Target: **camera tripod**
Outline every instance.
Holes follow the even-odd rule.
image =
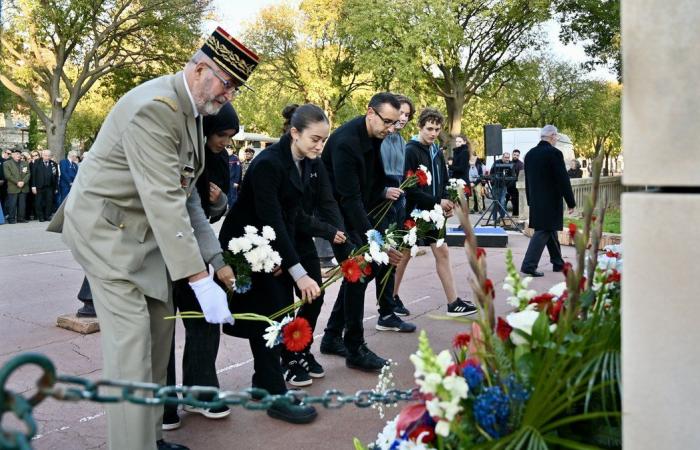
[[[504,227],[506,223],[506,217],[510,222],[510,228],[511,228],[522,233],[521,225],[517,223],[514,219],[508,212],[505,206],[500,201],[500,195],[492,195],[492,203],[485,210],[474,225],[476,228],[486,216],[487,218],[483,226],[491,226],[496,227],[498,224],[498,216],[501,215]],[[499,192],[499,189],[505,189],[505,185],[497,189],[492,189],[492,193]],[[492,217],[493,219],[493,223],[491,223]]]

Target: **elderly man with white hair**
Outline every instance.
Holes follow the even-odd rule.
[[[65,200],[71,188],[78,171],[78,153],[75,151],[69,151],[66,159],[60,161],[59,166],[60,170],[59,183],[59,204]]]
[[[563,228],[563,199],[565,200],[571,214],[576,205],[562,152],[555,147],[558,140],[558,129],[552,125],[545,125],[541,131],[541,141],[526,154],[524,164],[527,200],[530,208],[529,227],[536,230],[530,241],[520,271],[537,278],[545,275],[536,269],[545,246],[547,247],[554,272],[563,270],[564,262],[562,258],[557,232]]]

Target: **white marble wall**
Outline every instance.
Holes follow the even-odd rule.
[[[697,0],[622,0],[622,26],[624,81],[623,102],[623,145],[625,153],[624,184],[633,186],[681,187],[686,193],[655,193],[639,192],[623,194],[622,209],[622,226],[624,250],[624,269],[622,294],[623,320],[623,441],[625,449],[700,449],[700,285],[697,281],[700,256],[700,194],[692,188],[700,188],[700,172],[696,163],[700,155],[700,89],[697,84],[700,77],[700,5]]]

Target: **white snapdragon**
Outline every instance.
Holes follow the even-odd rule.
[[[506,318],[507,323],[515,330],[519,330],[528,335],[531,335],[533,326],[539,315],[539,314],[536,310],[526,309],[522,311],[510,313]],[[520,345],[528,344],[528,340],[518,333],[513,332],[510,335],[513,344]]]
[[[397,426],[398,416],[392,420],[387,422],[383,430],[377,435],[377,439],[375,442],[375,448],[382,450],[389,450],[393,444],[396,438],[397,432]]]
[[[562,296],[567,289],[566,282],[561,282],[551,287],[548,292],[558,298]]]

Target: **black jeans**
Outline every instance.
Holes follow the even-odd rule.
[[[549,230],[536,230],[530,241],[524,258],[521,267],[521,272],[532,272],[536,270],[545,246],[547,247],[550,257],[550,261],[555,269],[559,269],[563,267],[564,263],[561,252],[560,244],[558,240],[558,232]]]
[[[220,325],[207,323],[204,319],[183,319],[186,334],[182,366],[183,377],[182,384],[186,386],[206,386],[219,387],[218,379],[215,366],[220,340]],[[173,282],[173,298],[176,311],[201,311],[199,304],[186,279]],[[175,358],[175,344],[173,335],[173,340],[167,374],[167,385],[173,385],[176,381]],[[177,412],[177,405],[165,405],[165,414]],[[211,400],[212,395],[200,395],[201,400]]]
[[[287,389],[280,360],[281,356],[281,346],[278,345],[271,349],[266,347],[264,338],[260,336],[249,338],[249,343],[254,359],[254,372],[252,378],[252,387],[261,388],[267,390],[269,394],[277,395],[286,393]]]
[[[511,201],[512,205],[512,215],[515,217],[519,216],[519,190],[515,187],[509,187],[507,191],[507,198]]]
[[[8,193],[6,204],[7,210],[8,222],[13,223],[19,220],[24,220],[25,214],[26,193]]]

